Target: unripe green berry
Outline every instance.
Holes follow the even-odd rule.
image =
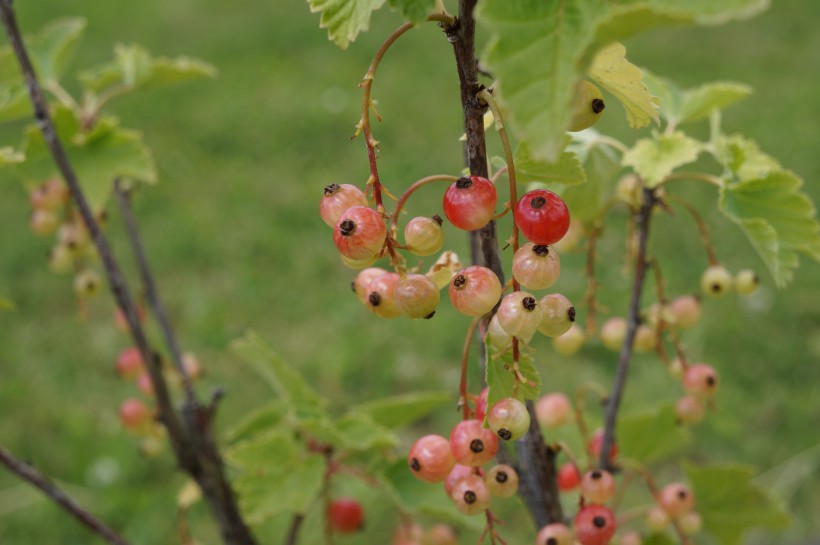
[[[521,437],[528,431],[530,424],[530,416],[524,403],[515,398],[510,397],[499,400],[491,407],[487,415],[487,419],[490,429],[503,440],[515,440]]]
[[[730,272],[723,266],[717,265],[707,268],[704,272],[701,278],[701,287],[704,292],[712,296],[718,297],[723,295],[732,289],[733,282],[733,278]]]
[[[735,275],[734,282],[735,291],[742,295],[749,295],[755,292],[759,287],[760,281],[759,277],[755,271],[746,269],[740,271]]]

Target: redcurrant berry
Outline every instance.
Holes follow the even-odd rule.
[[[424,318],[428,319],[433,317],[440,298],[440,292],[436,285],[428,276],[419,274],[411,274],[400,280],[395,292],[395,302],[398,309],[402,314],[414,319]]]
[[[538,245],[528,243],[517,250],[513,257],[512,267],[513,275],[524,288],[535,290],[547,289],[556,283],[560,275],[560,259],[556,251],[548,246]]]
[[[450,443],[446,438],[438,435],[430,434],[419,438],[412,447],[408,455],[408,464],[414,475],[421,480],[433,483],[443,481],[454,467],[455,461],[451,452]]]
[[[562,426],[568,422],[572,415],[572,408],[568,398],[562,393],[556,392],[547,394],[538,399],[535,406],[536,415],[540,424],[545,427],[550,429]]]
[[[369,294],[368,286],[372,280],[382,275],[387,273],[387,271],[377,267],[367,268],[358,273],[355,279],[351,284],[351,288],[355,293],[357,297],[363,304],[367,304],[367,298]]]
[[[470,475],[457,483],[453,490],[451,497],[459,511],[467,515],[474,515],[482,513],[489,507],[490,501],[490,496],[487,487],[483,478],[477,475]]]
[[[444,243],[444,233],[442,227],[442,219],[437,215],[430,217],[416,217],[410,220],[405,227],[404,233],[407,249],[412,253],[419,256],[426,256],[431,255],[440,250]]]
[[[385,273],[373,279],[368,285],[368,293],[366,301],[366,307],[380,317],[389,319],[399,317],[401,313],[396,301],[396,291],[401,277],[396,273]]]
[[[691,511],[694,505],[694,497],[690,489],[681,483],[671,483],[663,488],[658,498],[658,502],[661,508],[665,510],[671,517],[676,518]]]
[[[598,429],[593,434],[589,441],[588,450],[596,460],[600,457],[601,451],[603,445],[604,433],[604,429]],[[614,441],[610,448],[608,457],[610,461],[614,460],[617,456],[618,452],[618,446]]]
[[[463,314],[470,316],[481,316],[493,309],[502,294],[502,287],[498,278],[492,270],[481,266],[471,266],[457,273],[450,281],[449,294],[453,307]]]
[[[692,395],[687,395],[678,399],[675,405],[675,409],[678,421],[684,425],[691,425],[699,423],[704,417],[705,413],[705,409],[701,401],[696,397]]]
[[[592,504],[581,508],[575,518],[574,527],[576,538],[582,545],[605,545],[609,543],[615,533],[616,527],[616,523],[612,512],[604,506]]]
[[[143,369],[143,363],[141,355],[139,351],[136,347],[130,347],[123,350],[119,355],[117,359],[116,366],[117,373],[124,378],[135,378]]]
[[[357,500],[350,498],[339,498],[334,500],[328,505],[327,512],[327,520],[330,527],[336,532],[344,534],[351,533],[361,530],[364,525],[364,511],[361,505]]]
[[[320,214],[323,220],[329,227],[333,228],[337,224],[343,213],[353,206],[367,206],[368,203],[365,194],[357,187],[350,184],[334,184],[327,185],[324,189],[324,193],[320,205]]]
[[[541,324],[542,314],[536,298],[530,294],[522,291],[516,291],[505,296],[502,300],[496,313],[499,325],[511,336],[526,340],[530,339]]]
[[[581,479],[581,475],[575,464],[571,462],[567,462],[562,464],[557,473],[557,484],[560,491],[566,492],[571,491],[578,487]]]
[[[150,412],[147,406],[139,399],[126,399],[121,405],[119,411],[121,421],[126,428],[135,429],[142,428],[148,423],[150,416]]]
[[[488,179],[478,176],[466,176],[460,178],[449,187],[445,193],[443,200],[443,210],[448,220],[459,229],[470,231],[482,228],[490,222],[494,215],[497,202],[497,194],[495,186]]]
[[[484,428],[481,421],[474,419],[460,421],[453,429],[450,436],[450,448],[455,461],[460,464],[473,467],[482,465],[494,457],[499,447],[498,437],[490,430]]]
[[[508,498],[514,496],[518,490],[519,480],[519,476],[515,469],[508,465],[504,464],[498,464],[488,472],[485,480],[489,491],[492,496],[503,498]]]
[[[378,254],[383,247],[386,237],[386,228],[382,216],[371,208],[364,206],[353,206],[345,211],[340,217],[334,229],[334,243],[341,254],[353,260],[364,260]]]
[[[514,220],[524,236],[531,242],[537,245],[550,245],[559,241],[566,233],[569,227],[570,220],[569,211],[565,203],[556,193],[543,189],[538,189],[525,194],[514,207]]]
[[[535,545],[572,545],[574,541],[571,531],[566,525],[559,523],[554,523],[543,527],[539,531],[535,540]]]
[[[611,499],[615,492],[615,481],[613,477],[609,472],[601,470],[593,470],[584,475],[581,482],[581,494],[587,502],[595,504],[601,504],[605,503]]]
[[[677,327],[684,329],[690,328],[697,324],[701,315],[701,305],[698,297],[691,295],[676,297],[668,306],[668,311],[672,319],[672,324]]]
[[[504,440],[515,440],[527,433],[530,425],[530,416],[525,404],[515,398],[509,397],[497,401],[490,409],[487,415],[487,419],[489,427],[500,438]]]
[[[701,397],[712,397],[716,392],[718,388],[718,376],[714,368],[707,364],[699,363],[690,366],[686,369],[683,379],[683,386],[686,392],[693,395]]]

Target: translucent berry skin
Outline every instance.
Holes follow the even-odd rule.
[[[320,203],[320,214],[323,220],[329,227],[333,228],[337,224],[343,213],[354,206],[367,206],[368,203],[365,194],[356,186],[349,184],[330,184],[324,188],[324,194]]]
[[[757,291],[761,280],[755,271],[748,269],[744,269],[737,273],[734,278],[734,287],[737,292],[742,295],[749,295]]]
[[[671,316],[672,320],[674,326],[683,329],[687,329],[692,327],[697,324],[701,316],[701,305],[699,300],[696,296],[688,295],[675,298],[668,306],[668,312]]]
[[[117,373],[124,378],[134,378],[140,374],[144,369],[141,355],[139,351],[136,347],[129,347],[120,352],[117,359],[116,366]]]
[[[461,177],[446,190],[443,200],[443,209],[446,217],[457,228],[468,231],[479,229],[488,224],[494,216],[497,202],[497,194],[495,186],[487,179],[479,176]]]
[[[702,528],[702,517],[696,512],[690,512],[680,516],[680,523],[681,529],[688,535],[698,534]]]
[[[343,264],[347,267],[351,269],[357,270],[361,270],[369,267],[377,261],[379,257],[377,254],[371,256],[361,260],[351,259],[342,254],[339,254],[341,260]]]
[[[569,229],[563,238],[550,247],[561,253],[571,252],[577,249],[581,240],[585,234],[583,224],[579,221],[575,220],[571,220]]]
[[[552,342],[553,346],[558,353],[567,356],[571,356],[577,354],[583,346],[586,340],[586,336],[582,329],[574,323],[566,332],[559,336],[553,337]]]
[[[358,273],[355,279],[351,285],[352,289],[361,303],[367,304],[367,297],[369,294],[368,287],[371,281],[378,277],[387,273],[387,271],[381,268],[375,267],[371,268],[367,268]]]
[[[498,315],[494,314],[487,327],[487,337],[491,346],[500,351],[508,349],[512,343],[512,336],[503,329],[499,322]]]
[[[646,353],[650,352],[655,348],[656,340],[655,330],[647,325],[642,324],[636,329],[633,347],[636,353]]]
[[[380,317],[390,319],[400,316],[401,312],[396,303],[396,291],[401,277],[396,273],[387,273],[374,278],[368,285],[368,293],[365,304],[370,311]]]
[[[587,80],[582,80],[578,84],[575,90],[572,107],[572,117],[566,130],[572,132],[580,131],[588,128],[594,125],[603,114],[605,107],[601,90],[595,85]]]
[[[582,477],[577,467],[571,462],[566,462],[559,468],[557,476],[557,484],[560,491],[566,492],[571,491],[578,487],[579,484]]]
[[[341,254],[352,260],[364,260],[378,254],[383,246],[386,238],[386,227],[382,216],[371,208],[364,206],[354,206],[344,212],[334,227],[334,243]]]
[[[548,190],[538,189],[527,193],[520,199],[513,210],[515,223],[519,228],[522,234],[531,242],[537,245],[550,245],[559,241],[566,233],[569,228],[570,220],[569,211],[563,200],[556,194]]]
[[[571,530],[566,525],[558,523],[554,523],[543,527],[539,531],[535,540],[535,545],[572,545],[574,541]]]
[[[565,333],[569,330],[576,318],[576,312],[574,307],[570,301],[564,296],[560,294],[551,294],[543,297],[539,302],[539,307],[541,311],[542,317],[537,330],[544,335],[551,337],[559,336]]]
[[[417,274],[411,274],[400,280],[395,291],[395,302],[397,307],[402,314],[413,319],[430,318],[434,315],[440,299],[440,292],[433,281],[425,275]]]
[[[543,426],[550,429],[559,427],[564,425],[570,421],[572,414],[572,408],[569,399],[562,393],[557,392],[547,394],[538,399],[535,405],[535,412],[539,422]]]
[[[483,422],[485,418],[487,410],[489,389],[490,388],[484,387],[480,393],[476,401],[475,411],[476,415],[476,419]]]
[[[80,297],[91,297],[98,294],[102,285],[102,279],[96,271],[89,269],[78,272],[74,279],[74,285],[75,293]]]
[[[602,325],[600,333],[600,338],[603,345],[608,349],[612,351],[619,351],[625,339],[627,330],[627,323],[625,319],[621,317],[614,317],[609,319]]]
[[[454,488],[451,494],[451,498],[459,511],[467,515],[474,515],[482,513],[489,507],[490,501],[490,495],[485,482],[483,478],[477,475],[471,475],[459,481]]]
[[[574,528],[576,539],[583,545],[605,545],[609,543],[615,533],[616,525],[614,517],[611,511],[606,507],[599,505],[588,505],[580,509],[574,520]]]
[[[542,318],[542,314],[536,298],[527,292],[517,291],[503,297],[496,314],[498,322],[502,329],[512,336],[524,339],[530,339],[539,327]]]
[[[594,470],[586,473],[583,477],[580,484],[581,488],[581,494],[586,501],[593,504],[604,504],[612,498],[615,492],[615,481],[613,477],[609,472],[601,470]]]
[[[701,276],[701,287],[704,292],[712,296],[719,297],[731,290],[733,283],[733,278],[730,272],[725,267],[717,265],[707,268]]]
[[[449,294],[453,307],[462,314],[475,317],[484,315],[492,309],[498,301],[502,293],[502,287],[498,278],[492,270],[481,266],[472,266],[462,270],[453,277],[450,283]]]
[[[499,400],[491,407],[487,415],[487,419],[489,427],[497,436],[503,440],[516,440],[521,437],[528,431],[530,424],[530,416],[524,403],[515,398],[510,397]]]
[[[60,225],[61,221],[58,215],[54,212],[50,210],[40,209],[35,209],[30,216],[30,228],[33,233],[40,236],[47,236],[55,233]]]
[[[667,528],[670,522],[669,516],[665,510],[658,506],[654,506],[647,511],[645,522],[647,529],[654,532],[662,532]]]
[[[518,490],[519,478],[517,471],[509,465],[503,464],[499,464],[490,469],[485,479],[488,490],[492,496],[500,498],[508,498],[514,496]]]
[[[30,201],[32,208],[36,209],[56,211],[66,204],[68,197],[68,189],[61,179],[57,178],[51,178],[44,183],[32,190],[30,194]]]
[[[516,251],[513,257],[512,266],[513,275],[523,287],[533,290],[547,289],[556,283],[560,275],[560,258],[555,250],[547,246],[539,246],[531,243],[527,243]]]
[[[431,434],[419,438],[412,447],[408,455],[408,465],[415,476],[420,480],[432,483],[440,482],[447,478],[455,463],[450,447],[450,442],[442,436]]]
[[[120,406],[119,410],[120,420],[126,428],[133,429],[137,429],[143,427],[148,423],[150,416],[150,412],[147,406],[139,399],[126,399]]]
[[[704,404],[696,397],[691,395],[687,395],[677,399],[675,406],[676,415],[679,422],[684,425],[693,425],[699,423],[704,418],[705,412]]]
[[[481,421],[474,419],[460,421],[453,429],[450,436],[450,449],[457,464],[473,467],[479,466],[489,461],[495,456],[499,446],[499,440],[493,431],[484,428]]]
[[[444,244],[444,233],[442,227],[442,219],[438,216],[431,217],[416,217],[410,220],[406,225],[404,231],[405,243],[409,251],[415,255],[422,256],[426,256],[431,255],[440,250]]]
[[[691,511],[694,506],[694,497],[690,489],[686,486],[680,483],[672,483],[665,486],[657,499],[660,506],[664,511],[672,517],[676,518]]]
[[[332,501],[329,505],[327,511],[327,520],[329,525],[335,532],[343,534],[353,533],[362,529],[364,525],[364,511],[361,505],[357,500],[350,498],[339,498]]]
[[[684,390],[688,393],[695,396],[708,398],[714,396],[718,388],[718,375],[712,366],[702,363],[698,363],[688,367],[684,373],[683,382]]]
[[[601,450],[603,445],[604,431],[603,429],[598,429],[593,434],[589,442],[588,449],[596,459],[600,458]],[[617,457],[618,451],[618,447],[616,443],[613,443],[609,452],[609,460],[612,461]]]
[[[447,496],[450,497],[457,483],[463,479],[474,474],[476,469],[476,468],[459,464],[455,464],[454,466],[448,474],[444,481],[444,489]]]

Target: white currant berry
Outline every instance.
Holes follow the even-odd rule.
[[[554,523],[543,527],[539,531],[535,540],[535,545],[573,545],[574,541],[571,530],[566,525],[559,523]]]
[[[693,425],[698,423],[704,418],[705,410],[703,403],[696,397],[691,395],[687,395],[680,398],[676,401],[675,408],[676,415],[679,422],[684,425]]]
[[[572,106],[572,117],[566,129],[571,132],[577,132],[588,128],[595,124],[602,115],[605,108],[602,92],[597,86],[587,80],[582,80],[576,85]]]
[[[435,215],[431,217],[416,217],[410,220],[405,227],[404,233],[406,246],[408,250],[415,255],[422,256],[428,256],[433,254],[441,249],[444,243],[444,233],[442,227],[442,220],[440,216]]]
[[[432,280],[425,275],[417,274],[411,274],[400,280],[395,292],[395,303],[401,313],[413,319],[423,318],[428,319],[434,316],[440,297],[440,292]]]
[[[658,533],[664,531],[670,523],[670,518],[667,512],[659,506],[652,506],[647,512],[645,522],[646,526],[650,531]]]
[[[496,313],[498,323],[509,335],[527,340],[533,336],[541,322],[542,315],[536,298],[530,294],[522,291],[516,291],[505,296],[502,300]]]
[[[367,199],[364,193],[356,186],[349,184],[334,184],[327,185],[324,189],[324,194],[320,203],[320,214],[324,222],[331,228],[335,227],[343,213],[353,206],[367,206]]]
[[[518,490],[519,480],[519,476],[515,469],[508,465],[504,464],[499,464],[490,469],[485,478],[488,490],[492,496],[503,498],[508,498],[514,496]]]
[[[367,258],[359,260],[351,259],[344,255],[340,253],[339,255],[342,262],[345,266],[351,269],[357,270],[361,270],[369,267],[378,260],[379,256],[375,254]]]
[[[573,324],[566,332],[561,335],[552,338],[552,343],[557,353],[567,356],[569,356],[577,354],[583,346],[585,341],[585,335],[582,329],[577,324]]]
[[[603,345],[608,349],[612,351],[620,351],[622,345],[626,337],[627,329],[627,323],[625,319],[621,317],[614,317],[609,319],[601,326],[600,338]]]
[[[512,267],[513,275],[523,287],[533,290],[547,289],[556,283],[560,275],[560,259],[557,252],[549,246],[538,245],[527,243],[516,251],[513,257]]]
[[[487,414],[487,421],[490,428],[498,437],[506,441],[518,439],[528,432],[530,424],[530,415],[524,403],[515,398],[510,397],[499,400],[492,406]]]
[[[636,329],[633,347],[636,353],[648,353],[655,349],[656,335],[654,330],[647,325],[641,324]]]
[[[693,535],[699,533],[702,528],[702,519],[699,513],[695,512],[690,512],[680,516],[680,525],[682,530],[688,535]]]
[[[367,292],[366,305],[368,309],[379,317],[388,319],[395,318],[402,314],[396,303],[396,291],[401,277],[396,273],[385,273],[374,278],[367,286]]]
[[[90,269],[86,269],[77,273],[74,279],[74,288],[77,295],[82,298],[92,297],[98,294],[102,286],[102,279],[97,271]]]
[[[601,470],[594,470],[586,473],[581,480],[581,494],[587,502],[595,504],[601,504],[605,503],[611,499],[615,492],[615,481],[613,477],[609,472]]]
[[[544,395],[535,403],[535,412],[539,422],[543,426],[550,429],[559,427],[568,423],[572,416],[572,408],[569,399],[563,393],[557,392]]]
[[[477,475],[471,475],[459,481],[455,486],[451,494],[451,498],[459,511],[467,515],[474,515],[482,513],[489,508],[490,500],[490,496],[485,482],[483,478]]]
[[[705,270],[701,277],[701,287],[704,292],[712,296],[721,296],[732,289],[733,282],[733,278],[730,272],[723,266],[718,265],[709,267]]]
[[[663,488],[658,498],[658,502],[661,508],[672,517],[676,518],[691,511],[694,505],[694,497],[690,489],[686,486],[680,483],[671,483]]]
[[[560,294],[551,294],[543,297],[539,302],[539,307],[541,311],[542,317],[538,327],[538,331],[547,336],[552,337],[560,336],[568,331],[576,318],[576,312],[575,308],[569,300],[564,296]]]
[[[450,281],[449,294],[453,307],[462,314],[475,317],[484,315],[495,306],[502,294],[502,286],[496,274],[488,268],[480,266],[471,266],[457,273]]]
[[[668,306],[668,312],[671,317],[671,321],[674,326],[683,329],[687,329],[692,327],[697,324],[701,316],[701,306],[699,298],[693,295],[688,295],[675,298]]]
[[[737,292],[742,295],[749,295],[757,291],[761,280],[755,271],[748,269],[744,269],[737,273],[734,278],[734,287]]]
[[[487,338],[489,339],[490,345],[499,351],[507,350],[512,344],[512,336],[502,328],[499,322],[497,314],[494,314],[487,327]]]

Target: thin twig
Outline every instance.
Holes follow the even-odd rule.
[[[637,225],[639,240],[639,245],[636,259],[634,280],[629,309],[627,332],[619,356],[619,361],[614,384],[606,405],[604,431],[600,454],[599,467],[612,471],[613,466],[609,454],[612,446],[615,442],[615,431],[618,413],[632,355],[635,336],[640,320],[640,301],[645,279],[647,266],[647,251],[649,232],[652,210],[656,203],[656,197],[653,190],[644,188],[643,193],[643,199],[641,207],[637,214]]]
[[[284,543],[287,545],[295,545],[298,541],[298,535],[305,518],[303,514],[295,514],[292,518],[290,527]]]
[[[129,545],[128,541],[80,506],[53,483],[45,476],[30,465],[18,460],[4,447],[0,446],[0,461],[11,471],[40,490],[53,501],[69,513],[81,523],[93,532],[100,536],[113,545]]]
[[[699,231],[701,242],[706,253],[708,261],[710,266],[718,266],[720,264],[710,237],[708,227],[702,216],[694,206],[682,198],[670,195],[668,199],[682,206],[691,216],[695,222]]]

